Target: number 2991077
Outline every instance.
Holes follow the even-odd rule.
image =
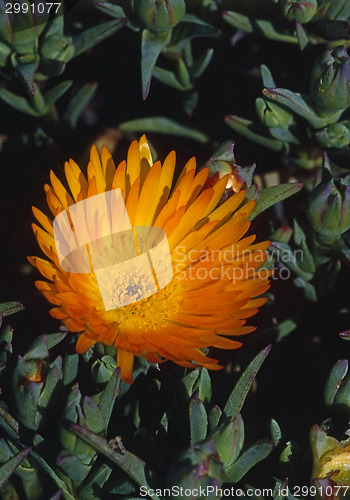
[[[37,14],[45,14],[54,13],[56,14],[59,10],[61,6],[62,2],[35,2],[31,3],[23,2],[7,2],[5,5],[5,14],[19,14],[23,13],[24,14],[28,13]]]

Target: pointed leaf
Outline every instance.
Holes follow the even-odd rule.
[[[0,425],[9,435],[11,437],[14,439],[18,439],[19,437],[19,425],[18,421],[14,419],[10,413],[4,408],[0,405]]]
[[[222,412],[219,406],[215,405],[209,412],[208,417],[208,427],[210,432],[214,431],[218,425],[222,414]]]
[[[200,373],[199,386],[199,399],[205,404],[206,404],[210,403],[212,395],[211,379],[208,371],[206,368],[202,368]]]
[[[198,389],[192,398],[191,398],[189,406],[190,432],[191,440],[191,444],[197,443],[205,439],[207,432],[208,421],[206,411],[202,402],[199,398]]]
[[[295,36],[286,33],[279,30],[284,27],[280,22],[275,24],[270,21],[261,19],[255,19],[251,20],[249,17],[237,12],[229,11],[223,12],[223,17],[226,22],[240,30],[250,33],[256,33],[270,39],[280,41],[291,43],[296,43],[297,41]]]
[[[122,8],[122,7],[113,4],[108,2],[103,1],[97,1],[99,2],[95,2],[95,5],[98,9],[112,17],[116,19],[125,19],[125,14]]]
[[[3,318],[4,317],[11,315],[24,310],[25,308],[20,302],[12,301],[14,302],[9,302],[1,303],[0,306],[0,314]]]
[[[50,499],[51,500],[60,500],[62,496],[62,489],[58,490]]]
[[[200,375],[199,370],[194,370],[190,372],[184,377],[182,379],[180,382],[183,386],[189,398],[193,395],[193,390],[194,386]]]
[[[145,473],[145,464],[141,459],[126,450],[123,454],[115,451],[109,446],[107,441],[100,436],[92,432],[85,428],[83,428],[76,424],[71,424],[72,431],[96,450],[102,453],[113,462],[116,464],[139,485],[149,487]],[[148,495],[154,500],[160,500],[154,493],[153,495]]]
[[[100,411],[103,416],[105,423],[106,430],[107,429],[114,405],[116,399],[119,394],[121,389],[120,385],[121,381],[120,376],[120,368],[117,368],[104,389],[99,395],[99,398],[95,400]]]
[[[93,98],[97,90],[98,86],[98,82],[92,82],[84,85],[74,94],[69,103],[63,116],[64,120],[68,122],[73,129],[76,127],[78,120],[89,104]]]
[[[316,112],[311,105],[310,98],[283,88],[265,88],[262,92],[263,95],[268,98],[285,106],[304,118],[306,120],[315,128],[322,128],[328,124],[327,120],[318,116]]]
[[[264,440],[259,442],[258,442],[248,448],[231,466],[226,469],[225,474],[225,482],[232,483],[236,483],[256,464],[264,459],[270,454],[274,447],[272,442],[268,440]]]
[[[56,473],[42,457],[32,450],[31,449],[30,454],[30,455],[41,467],[55,483],[58,487],[62,489],[62,493],[65,500],[76,500],[69,492],[66,484]]]
[[[72,80],[68,80],[70,81],[66,81],[62,82],[54,87],[45,93],[44,97],[45,101],[46,112],[50,110],[55,103],[69,88],[72,84]]]
[[[199,78],[207,68],[211,61],[214,51],[213,49],[208,49],[202,53],[190,68],[190,73],[192,78],[195,79]]]
[[[165,52],[170,53],[178,53],[193,39],[200,37],[216,36],[221,34],[222,32],[218,29],[206,23],[200,19],[188,14],[183,19],[173,30],[171,42],[166,48]]]
[[[258,215],[271,206],[297,193],[304,187],[304,183],[299,183],[286,183],[278,185],[265,188],[259,191],[259,197],[254,209],[249,218],[252,220]]]
[[[154,68],[159,55],[170,39],[171,34],[170,30],[163,33],[154,34],[145,28],[142,33],[141,52],[141,63],[142,85],[142,96],[144,100],[147,98],[149,91],[153,69]]]
[[[31,102],[27,99],[23,97],[17,95],[4,88],[0,88],[0,98],[9,105],[19,111],[26,114],[37,117],[42,114],[32,107]]]
[[[263,83],[264,86],[267,87],[271,88],[276,86],[272,74],[269,69],[266,65],[261,65],[260,68],[260,72]]]
[[[240,413],[238,413],[236,417],[226,425],[213,434],[215,441],[215,446],[225,469],[235,462],[241,452],[244,442],[244,423]]]
[[[225,118],[225,122],[232,128],[237,132],[241,134],[256,143],[264,146],[275,151],[281,151],[283,148],[283,142],[265,136],[257,132],[253,121],[247,120],[235,115],[227,115]]]
[[[324,394],[325,400],[325,404],[330,407],[333,403],[337,393],[341,385],[341,381],[343,380],[346,375],[348,371],[348,360],[343,359],[336,362],[332,368],[326,383]]]
[[[275,447],[278,445],[282,437],[282,433],[279,425],[276,420],[272,418],[270,422],[270,426],[271,436]]]
[[[279,127],[270,127],[268,129],[272,137],[280,141],[285,143],[289,143],[297,145],[300,145],[300,141],[287,129]]]
[[[172,71],[168,70],[156,66],[153,68],[153,72],[152,74],[154,78],[164,84],[182,92],[186,90],[186,87],[180,82],[179,81],[177,77]]]
[[[120,125],[120,130],[127,132],[151,132],[160,133],[183,137],[189,138],[197,141],[201,143],[208,143],[208,137],[200,131],[187,127],[167,118],[159,116],[136,119],[125,122]]]
[[[95,500],[97,491],[102,489],[102,488],[109,478],[113,470],[110,466],[106,464],[102,464],[99,468],[92,468],[90,472],[79,488],[79,500]]]
[[[17,468],[30,452],[32,448],[27,448],[25,449],[14,456],[4,464],[0,467],[0,490],[2,487],[13,473],[14,473]]]
[[[271,348],[271,345],[269,345],[258,354],[248,366],[238,381],[230,395],[224,408],[223,415],[231,419],[235,418],[238,413],[242,409],[245,399],[256,376],[261,366],[268,354]]]
[[[125,18],[120,20],[115,20],[96,25],[90,28],[85,30],[81,33],[73,38],[73,43],[75,50],[73,57],[75,57],[83,52],[85,52],[106,38],[117,32],[120,28],[124,27],[126,23]]]

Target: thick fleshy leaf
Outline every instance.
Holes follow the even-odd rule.
[[[0,467],[0,490],[2,487],[13,473],[14,473],[17,468],[26,457],[27,457],[31,450],[31,448],[27,448],[25,449],[14,456],[4,464]]]
[[[192,398],[191,398],[189,406],[190,433],[191,438],[190,440],[191,444],[194,444],[204,440],[207,434],[208,421],[206,411],[202,402],[199,397],[199,391],[198,389]]]
[[[91,468],[90,466],[84,464],[79,460],[77,456],[68,454],[67,452],[61,452],[57,458],[56,463],[60,466],[64,473],[69,478],[74,481],[83,481],[87,476]]]
[[[144,100],[147,98],[149,91],[153,70],[159,55],[170,39],[171,31],[168,31],[156,34],[146,29],[144,29],[142,33],[141,52],[141,63],[142,85],[142,96]]]
[[[208,371],[206,368],[202,368],[201,370],[198,389],[199,389],[199,398],[205,405],[209,403],[210,403],[212,395],[211,379]]]
[[[342,381],[346,375],[348,371],[348,360],[343,359],[336,362],[332,368],[327,380],[324,392],[325,403],[328,407],[332,405],[338,391],[340,387]]]
[[[123,19],[115,20],[96,25],[90,28],[85,30],[81,33],[73,38],[73,43],[75,50],[73,57],[75,57],[83,52],[85,52],[102,41],[115,33],[120,29],[125,26],[127,20]]]
[[[167,118],[160,116],[156,116],[154,117],[140,118],[125,122],[120,125],[120,129],[125,132],[151,132],[165,134],[189,138],[202,143],[208,143],[208,138],[204,133],[189,127],[187,127]]]
[[[272,439],[275,447],[278,445],[282,437],[282,433],[279,425],[276,420],[272,418],[270,422],[270,430]]]
[[[343,39],[345,40],[350,38],[350,24],[345,21],[334,20],[328,19],[319,19],[310,23],[309,28],[311,32],[328,40],[338,40]]]
[[[189,399],[193,394],[194,387],[200,375],[200,374],[199,370],[194,370],[190,372],[184,377],[183,377],[180,383],[184,388]]]
[[[0,316],[5,317],[16,313],[24,310],[25,308],[20,302],[12,301],[14,302],[9,302],[1,303],[0,306]]]
[[[95,467],[91,470],[89,474],[83,482],[79,488],[79,500],[95,500],[99,489],[101,489],[109,478],[113,469],[108,464],[103,464],[96,469]]]
[[[66,500],[76,500],[69,492],[66,484],[56,473],[44,459],[38,454],[31,449],[30,455],[48,475],[62,491],[63,497]]]
[[[92,432],[87,429],[75,424],[71,424],[72,431],[96,450],[102,453],[113,462],[116,464],[139,485],[149,487],[145,473],[145,463],[140,459],[131,453],[125,450],[123,453],[119,453],[113,450],[109,445],[107,441],[100,436]],[[158,500],[160,499],[154,494],[149,496],[154,500]]]
[[[266,188],[259,191],[259,197],[254,209],[249,218],[252,220],[258,215],[268,208],[281,201],[297,193],[304,187],[304,183],[286,183]]]
[[[229,467],[238,457],[242,449],[244,442],[244,423],[240,413],[239,412],[235,418],[223,427],[213,434],[215,441],[215,445],[220,458],[225,468]]]
[[[118,396],[120,392],[120,382],[121,384],[120,375],[120,370],[121,369],[117,368],[104,389],[99,394],[92,398],[96,404],[104,419],[105,423],[105,428],[107,429],[114,405],[115,401]]]
[[[252,121],[242,118],[236,115],[227,115],[225,118],[225,122],[232,128],[237,132],[241,134],[254,142],[255,142],[275,151],[281,151],[284,147],[282,142],[272,138],[267,137],[259,133],[255,125]]]
[[[312,107],[312,104],[310,98],[283,88],[265,88],[262,92],[264,96],[287,107],[302,117],[307,121],[315,128],[321,128],[327,125],[328,121],[318,116],[316,112]],[[332,120],[332,122],[337,121],[341,113],[337,113]]]
[[[89,104],[93,98],[97,90],[98,86],[98,82],[92,82],[84,85],[74,94],[69,103],[65,111],[63,116],[64,120],[68,122],[73,129],[76,127],[78,120]]]
[[[266,358],[271,348],[270,344],[258,354],[248,366],[236,384],[228,399],[224,408],[223,417],[232,419],[235,418],[242,408],[246,397],[255,378],[262,364]]]
[[[261,65],[260,68],[260,72],[264,87],[272,88],[276,86],[272,74],[269,69],[266,65]]]
[[[66,81],[62,82],[46,92],[44,96],[45,104],[45,109],[47,113],[59,98],[69,89],[72,84],[72,80],[68,80],[70,81]]]
[[[274,447],[272,442],[268,440],[263,440],[256,443],[251,446],[246,450],[243,453],[231,466],[226,469],[225,474],[225,482],[231,483],[235,484],[256,464],[264,459],[270,454]]]
[[[281,26],[283,30],[283,24],[279,23],[273,23],[270,21],[262,19],[250,19],[249,17],[239,13],[231,11],[224,11],[223,16],[224,20],[236,28],[250,33],[256,33],[270,39],[283,42],[297,43],[296,37],[288,34],[281,30]]]
[[[208,416],[208,426],[209,432],[211,432],[215,430],[219,423],[222,413],[222,412],[219,406],[216,405],[209,411]]]
[[[11,437],[14,439],[18,439],[19,437],[19,425],[18,421],[14,418],[12,416],[6,409],[1,406],[0,407],[0,425],[9,435]]]

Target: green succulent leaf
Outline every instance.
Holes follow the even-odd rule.
[[[245,399],[256,376],[260,368],[267,356],[271,348],[270,344],[258,354],[248,366],[236,384],[227,401],[223,411],[223,417],[227,418],[234,419],[243,406]]]
[[[256,33],[272,40],[281,41],[279,42],[297,43],[296,37],[288,34],[281,30],[281,23],[274,23],[268,20],[260,19],[252,19],[242,14],[231,11],[225,11],[223,14],[223,19],[229,24],[240,30],[246,31],[248,33]]]
[[[189,406],[190,433],[191,439],[191,444],[194,444],[204,440],[207,434],[208,421],[206,411],[204,406],[202,402],[199,397],[199,391],[198,389],[192,398],[191,398]]]
[[[264,96],[287,107],[302,117],[315,128],[321,128],[332,122],[337,121],[341,113],[334,114],[331,119],[327,120],[318,116],[316,112],[312,107],[309,97],[291,91],[287,89],[279,88],[264,88],[262,92]]]
[[[48,475],[62,491],[63,498],[66,500],[76,500],[74,496],[68,491],[66,483],[64,482],[50,466],[41,456],[32,450],[31,449],[30,455]]]
[[[1,303],[0,306],[0,316],[5,317],[9,316],[10,315],[15,314],[19,312],[24,310],[25,308],[20,302],[14,301],[13,302],[9,302]]]
[[[116,464],[139,485],[149,487],[145,473],[145,463],[140,459],[131,453],[125,450],[123,453],[118,453],[109,446],[107,440],[85,428],[75,424],[70,424],[73,432],[96,450],[100,452]],[[150,496],[154,500],[160,500],[155,494]]]
[[[80,500],[96,500],[96,490],[101,489],[105,484],[109,478],[112,472],[113,468],[106,464],[102,464],[100,467],[96,468],[96,467],[92,468],[90,472],[79,488],[79,496]]]
[[[107,428],[113,409],[115,401],[119,394],[121,389],[120,385],[121,383],[120,374],[120,370],[121,369],[117,368],[104,389],[104,390],[94,397],[93,399],[102,415],[104,419],[105,423],[105,428]]]
[[[240,413],[239,412],[235,418],[223,427],[216,431],[213,435],[215,439],[215,445],[221,461],[226,469],[233,463],[236,461],[242,449],[244,442],[244,423]]]
[[[192,78],[195,79],[199,78],[204,72],[207,68],[210,63],[214,53],[214,49],[208,49],[202,53],[196,60],[190,68],[190,73]]]
[[[0,467],[0,490],[2,487],[15,471],[17,468],[28,455],[32,448],[27,448],[18,453],[1,466]]]
[[[225,482],[236,484],[254,465],[266,458],[272,451],[274,447],[273,443],[269,440],[263,440],[256,443],[243,452],[241,456],[229,467],[225,470]]]
[[[327,380],[324,393],[325,403],[327,406],[331,406],[333,403],[342,381],[346,375],[348,371],[348,360],[343,359],[336,362],[331,371]]]
[[[199,388],[199,398],[205,405],[210,403],[212,395],[212,391],[211,380],[208,370],[206,368],[202,368],[200,374],[198,390]]]
[[[155,66],[152,73],[153,77],[157,80],[164,84],[177,90],[182,92],[186,91],[187,87],[181,83],[178,79],[178,78],[173,71],[168,70]]]
[[[142,96],[144,100],[147,98],[151,82],[152,74],[154,68],[159,55],[170,40],[171,32],[169,31],[158,33],[154,33],[146,29],[144,29],[142,33],[141,52],[141,63],[142,85]]]
[[[282,433],[279,425],[276,420],[272,418],[270,422],[270,429],[272,440],[274,444],[275,448],[279,443],[282,437]]]
[[[19,424],[17,420],[4,408],[0,405],[0,425],[9,435],[11,437],[14,439],[18,439],[19,437]]]
[[[240,117],[236,115],[227,115],[225,118],[225,122],[233,129],[237,132],[248,138],[250,140],[256,143],[264,146],[275,151],[281,151],[284,147],[283,142],[260,134],[255,125],[252,121]]]
[[[206,135],[199,131],[189,127],[187,127],[167,118],[159,116],[155,116],[156,117],[139,118],[122,123],[119,127],[123,132],[151,132],[165,134],[189,138],[202,143],[207,143],[209,139]]]
[[[126,22],[125,18],[120,20],[116,20],[110,21],[100,24],[94,26],[85,30],[79,34],[73,37],[73,44],[75,49],[73,57],[75,57],[88,50],[96,45],[100,42],[109,37],[115,33],[120,29],[125,26]]]
[[[57,458],[56,464],[60,466],[64,473],[69,478],[74,481],[83,481],[87,476],[91,468],[90,466],[84,464],[79,460],[77,456],[71,455],[67,452],[61,452]]]
[[[259,191],[259,197],[254,209],[249,218],[252,220],[258,215],[268,208],[281,201],[297,193],[304,187],[304,183],[299,183],[286,183],[278,185],[265,188]]]
[[[185,390],[186,394],[188,397],[188,399],[192,396],[195,389],[195,385],[200,375],[200,374],[199,370],[191,370],[186,376],[181,379],[180,383],[183,387]]]
[[[276,87],[276,85],[271,72],[269,69],[266,65],[261,65],[260,68],[260,72],[264,87],[271,88]]]
[[[208,416],[208,428],[210,432],[214,431],[217,427],[219,423],[220,419],[222,415],[222,412],[219,406],[216,405],[209,411]]]
[[[85,110],[93,98],[96,93],[98,86],[98,82],[89,82],[91,83],[84,84],[73,96],[69,102],[63,116],[64,120],[68,122],[71,128],[75,129],[77,125],[78,120]]]

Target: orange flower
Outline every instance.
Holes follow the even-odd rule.
[[[227,175],[220,179],[214,186],[203,189],[209,172],[206,168],[195,174],[196,160],[191,158],[182,171],[176,184],[172,189],[176,156],[173,150],[162,164],[158,161],[153,164],[149,146],[144,135],[139,141],[134,141],[129,148],[127,159],[116,168],[107,147],[102,147],[101,157],[92,146],[86,177],[72,159],[65,164],[65,174],[69,190],[65,188],[53,172],[50,173],[51,185],[45,185],[48,205],[54,217],[75,203],[106,191],[119,188],[123,196],[131,226],[156,226],[164,230],[168,240],[173,270],[173,278],[168,285],[153,295],[122,307],[106,311],[94,272],[81,274],[64,271],[60,266],[55,244],[52,220],[34,207],[34,214],[42,228],[33,223],[34,232],[42,250],[50,260],[29,256],[30,261],[48,281],[37,281],[36,286],[55,307],[50,312],[52,316],[63,321],[71,332],[82,332],[76,344],[76,351],[82,354],[97,342],[115,346],[123,380],[131,384],[134,356],[144,356],[151,364],[169,359],[184,367],[204,366],[209,369],[221,369],[218,360],[206,357],[202,349],[212,346],[225,349],[233,349],[242,346],[241,342],[227,338],[252,332],[255,328],[245,325],[247,318],[255,314],[266,299],[257,297],[269,288],[269,271],[258,270],[267,258],[266,252],[269,242],[254,244],[255,235],[244,237],[250,225],[248,217],[256,203],[252,201],[241,206],[246,192],[240,191],[220,205],[227,182]],[[124,283],[123,292],[135,284]],[[114,286],[114,293],[121,293],[118,288]],[[136,280],[142,281],[142,276],[135,276]]]

